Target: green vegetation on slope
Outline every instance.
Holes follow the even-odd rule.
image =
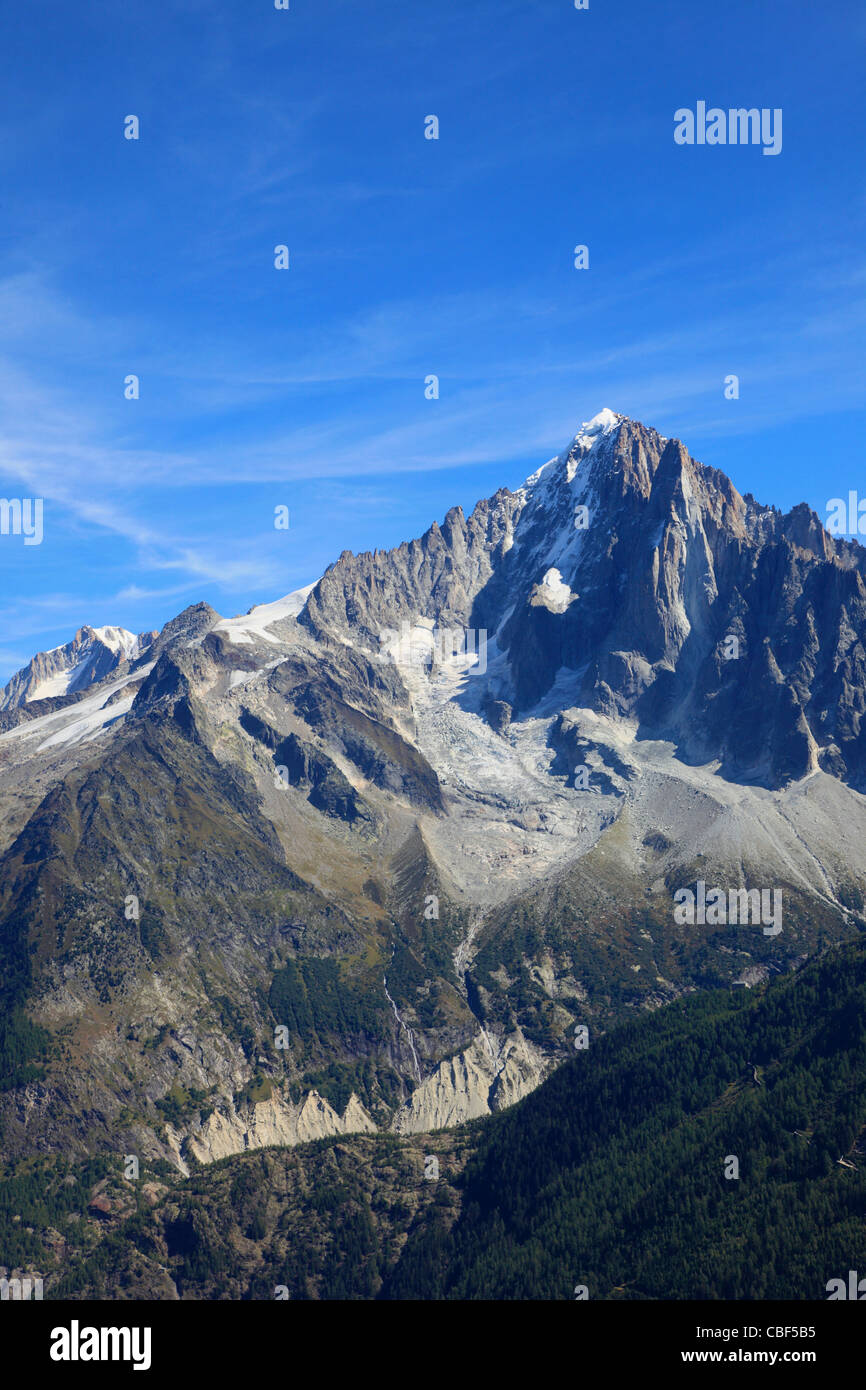
[[[463,1180],[461,1217],[448,1233],[434,1223],[416,1233],[386,1284],[384,1296],[406,1298],[567,1299],[580,1284],[595,1298],[822,1298],[827,1280],[866,1265],[866,1152],[855,1151],[866,1125],[866,950],[859,946],[838,949],[754,996],[699,995],[627,1024],[595,1042],[516,1108],[488,1122]],[[739,1162],[739,1178],[725,1178],[726,1160]]]
[[[72,1227],[61,1282],[49,1277],[48,1296],[95,1297],[273,1298],[282,1284],[293,1299],[571,1299],[581,1284],[594,1299],[826,1299],[826,1282],[866,1266],[866,946],[835,947],[797,972],[752,992],[699,994],[633,1020],[598,1038],[517,1107],[459,1130],[421,1136],[348,1136],[291,1149],[245,1154],[196,1171],[188,1181],[164,1175],[145,1203],[139,1186],[118,1179],[102,1190],[110,1210],[76,1238]],[[35,1189],[22,1217],[37,1229]],[[428,1155],[439,1159],[439,1177],[424,1176]],[[9,1230],[0,1225],[0,1264]],[[725,1177],[735,1158],[740,1176]]]

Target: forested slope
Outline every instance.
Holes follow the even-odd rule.
[[[584,1288],[590,1299],[825,1299],[827,1281],[866,1266],[866,942],[837,948],[757,991],[699,993],[599,1036],[522,1103],[497,1116],[432,1136],[353,1136],[233,1157],[181,1179],[164,1165],[128,1183],[108,1160],[85,1174],[50,1161],[19,1167],[17,1180],[1,1185],[0,1262],[46,1274],[47,1296],[150,1298],[273,1298],[279,1285],[293,1298],[572,1299]],[[424,1176],[430,1155],[439,1162],[438,1177]]]

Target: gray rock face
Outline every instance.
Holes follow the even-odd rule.
[[[507,1039],[492,1038],[483,1031],[463,1053],[441,1062],[435,1072],[417,1088],[408,1102],[395,1116],[391,1128],[402,1134],[426,1132],[451,1127],[507,1107],[538,1087],[550,1067],[542,1053],[519,1034]]]
[[[816,515],[802,504],[786,515],[741,496],[724,475],[693,460],[681,443],[606,410],[578,434],[571,446],[514,493],[505,490],[477,506],[467,521],[458,507],[417,541],[391,551],[342,556],[313,590],[301,619],[313,631],[373,643],[386,631],[423,616],[441,626],[485,629],[501,654],[486,694],[498,724],[508,703],[515,718],[531,714],[556,683],[559,706],[578,705],[613,718],[637,719],[640,737],[672,739],[686,762],[720,761],[725,777],[778,788],[820,766],[861,789],[866,783],[863,713],[866,702],[866,653],[862,640],[866,610],[866,550],[827,534]]]
[[[312,744],[304,741],[294,732],[284,738],[263,720],[248,710],[243,710],[240,719],[241,726],[272,751],[275,769],[281,769],[289,785],[307,789],[310,803],[325,814],[341,819],[352,825],[359,824],[369,826],[372,822],[372,817],[362,798],[332,760]]]
[[[484,712],[492,728],[499,733],[505,733],[510,725],[513,711],[507,701],[489,698],[485,701]]]

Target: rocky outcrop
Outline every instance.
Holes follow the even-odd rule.
[[[415,1090],[407,1103],[396,1113],[391,1128],[402,1134],[416,1133],[451,1127],[511,1105],[534,1089],[542,1080],[550,1065],[543,1053],[518,1032],[500,1040],[482,1030],[465,1051],[440,1063],[436,1071]]]
[[[239,1112],[232,1106],[215,1110],[197,1131],[187,1136],[185,1148],[201,1163],[212,1162],[246,1150],[277,1146],[290,1146],[336,1135],[377,1131],[376,1126],[354,1094],[350,1097],[342,1117],[317,1092],[311,1091],[300,1105],[296,1106],[279,1097],[273,1097]]]
[[[158,656],[165,650],[182,643],[196,642],[209,633],[219,620],[219,614],[205,601],[190,606],[166,624],[155,638],[151,655]]]
[[[518,1031],[501,1040],[482,1030],[465,1051],[440,1063],[435,1072],[420,1085],[393,1118],[390,1128],[401,1135],[452,1127],[508,1107],[536,1088],[550,1069],[550,1060]],[[335,1135],[376,1132],[378,1128],[354,1093],[341,1116],[317,1091],[311,1091],[298,1106],[278,1096],[238,1109],[231,1104],[216,1108],[200,1127],[185,1134],[169,1125],[169,1146],[178,1166],[185,1169],[188,1155],[206,1164],[249,1149],[293,1145]]]
[[[504,734],[510,725],[513,711],[508,702],[487,697],[484,704],[484,712],[491,726],[497,733]]]
[[[467,520],[460,506],[450,509],[440,527],[436,521],[422,537],[388,551],[364,552],[356,556],[345,550],[314,588],[299,621],[319,636],[350,631],[376,651],[387,632],[400,628],[401,623],[426,614],[446,627],[469,625],[471,614],[495,613],[508,594],[499,579],[502,561],[513,542],[513,524],[523,505],[522,497],[503,488],[490,499],[479,502]],[[482,609],[477,607],[480,594],[488,596]]]
[[[363,799],[329,756],[293,732],[284,738],[264,720],[245,708],[240,715],[241,726],[273,753],[274,766],[289,785],[306,790],[310,804],[326,815],[345,821],[350,825],[372,826],[373,818]]]

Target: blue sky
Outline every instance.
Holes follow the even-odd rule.
[[[86,622],[150,629],[202,597],[228,615],[314,580],[341,551],[382,548],[421,533],[435,517],[521,480],[565,445],[583,421],[607,405],[683,439],[696,457],[728,472],[739,488],[785,508],[806,499],[824,516],[828,498],[866,489],[864,355],[866,296],[863,78],[866,12],[858,0],[748,0],[684,5],[683,0],[592,0],[586,12],[566,0],[293,0],[287,13],[265,0],[163,0],[157,5],[81,0],[74,6],[7,6],[0,66],[0,496],[45,498],[44,543],[0,535],[0,680]],[[682,147],[673,143],[674,111],[697,104],[783,109],[783,152],[767,158],[758,147]],[[274,270],[274,246],[290,246],[290,270]],[[574,245],[590,247],[590,269],[574,270]],[[122,138],[126,115],[140,117],[140,140]],[[141,399],[124,400],[124,378],[139,375]],[[740,400],[724,399],[724,377],[740,376]],[[290,508],[290,530],[273,529],[275,506]],[[424,140],[427,115],[440,118],[440,140]],[[424,379],[439,375],[440,399],[425,400]]]

